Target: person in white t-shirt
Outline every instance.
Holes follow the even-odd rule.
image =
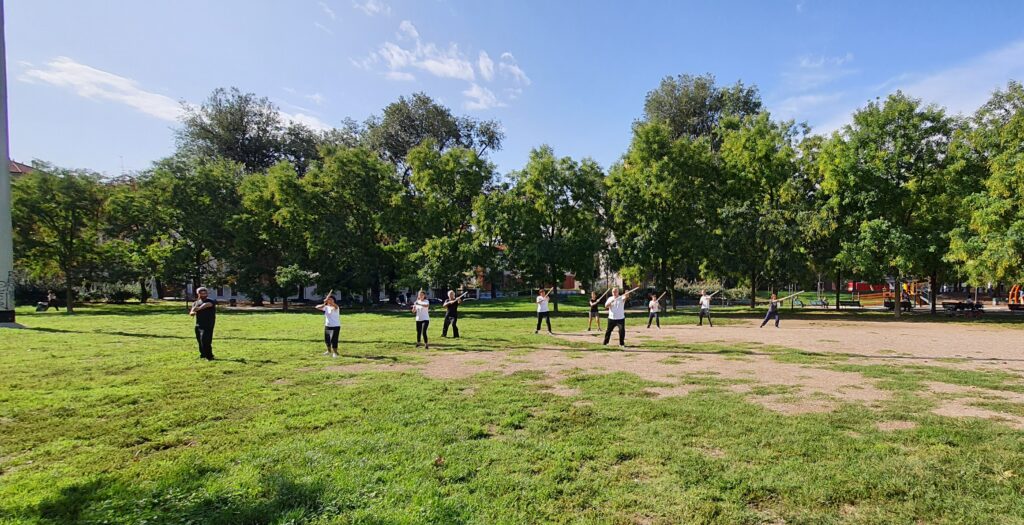
[[[667,292],[667,291],[659,297],[654,293],[650,294],[650,300],[648,304],[649,316],[647,327],[648,329],[651,327],[652,321],[656,323],[657,328],[660,329],[660,314],[661,306],[660,302],[661,300]]]
[[[535,300],[537,307],[537,323],[535,331],[535,334],[539,333],[541,326],[542,320],[546,320],[547,330],[550,335],[552,332],[549,308],[549,294],[552,289],[540,289]]]
[[[710,295],[707,294],[706,290],[702,290],[699,300],[699,305],[700,309],[699,316],[699,326],[702,326],[704,317],[706,317],[709,323],[709,327],[713,327],[710,312],[711,298],[718,293],[717,291]]]
[[[612,289],[612,296],[607,299],[605,303],[605,307],[608,311],[608,322],[603,344],[607,345],[611,336],[613,329],[618,326],[619,334],[619,346],[625,347],[625,304],[630,294],[638,289],[639,287],[633,289],[620,295],[619,289],[616,287]]]
[[[425,292],[421,290],[418,294],[417,299],[413,304],[411,311],[415,314],[417,337],[416,347],[419,347],[422,341],[426,349],[429,349],[428,335],[427,335],[430,318],[429,315],[429,308],[430,304],[428,300]]]
[[[324,337],[326,348],[324,355],[330,355],[335,358],[338,357],[338,348],[340,329],[340,309],[333,296],[333,289],[332,292],[326,296],[323,303],[315,306],[315,308],[323,312],[325,322]]]

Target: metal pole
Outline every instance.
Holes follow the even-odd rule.
[[[15,326],[14,289],[13,244],[11,209],[11,183],[8,126],[7,95],[7,79],[3,0],[0,0],[0,161],[3,165],[0,169],[0,326]]]

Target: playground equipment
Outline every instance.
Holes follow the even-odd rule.
[[[893,280],[886,284],[861,283],[850,281],[846,287],[853,294],[853,298],[865,307],[882,307],[893,309],[895,305],[896,295],[896,284]],[[908,310],[918,306],[930,306],[934,299],[929,281],[925,280],[914,280],[900,284],[900,291],[901,309]],[[1024,309],[1024,299],[1022,299],[1022,309]]]
[[[1019,284],[1015,284],[1010,289],[1007,302],[1009,309],[1013,311],[1024,310],[1024,287]]]

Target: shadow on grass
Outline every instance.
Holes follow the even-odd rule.
[[[221,473],[208,470],[188,478],[185,473],[161,481],[160,488],[150,491],[142,491],[135,485],[111,475],[100,476],[90,481],[61,488],[58,493],[45,499],[21,518],[34,518],[44,523],[115,523],[146,522],[156,515],[158,523],[249,523],[254,524],[287,523],[311,519],[330,511],[324,501],[327,486],[320,482],[299,481],[284,472],[269,472],[261,475],[256,490],[226,493],[210,492],[204,484],[207,478]]]

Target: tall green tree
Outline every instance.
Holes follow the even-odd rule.
[[[567,272],[587,277],[593,273],[597,264],[595,255],[604,248],[605,232],[602,226],[604,212],[603,171],[593,160],[588,159],[578,162],[568,157],[557,158],[549,145],[531,151],[528,163],[524,169],[512,174],[511,204],[504,210],[512,214],[512,220],[501,221],[509,228],[501,232],[502,241],[507,248],[513,265],[525,280],[557,288],[564,279]]]
[[[104,205],[104,220],[103,267],[107,280],[112,282],[137,283],[139,287],[139,299],[143,302],[147,301],[149,294],[148,282],[151,278],[156,279],[158,292],[165,262],[169,256],[168,244],[163,242],[172,225],[170,219],[172,212],[161,203],[161,196],[156,193],[150,183],[149,174],[144,173],[115,180],[108,184],[108,195]]]
[[[493,185],[493,166],[468,148],[453,148],[441,154],[430,139],[408,153],[408,162],[413,172],[412,181],[418,204],[417,221],[425,239],[419,249],[412,254],[411,260],[416,266],[418,279],[421,284],[455,288],[462,284],[478,258],[472,230],[474,201]]]
[[[105,189],[98,174],[82,170],[66,169],[43,163],[36,163],[33,172],[19,176],[12,185],[12,219],[14,227],[15,257],[16,266],[28,272],[30,276],[40,279],[55,278],[64,281],[66,307],[69,314],[74,311],[73,287],[82,285],[96,269],[100,254],[100,240],[103,221],[102,215]]]
[[[672,140],[672,130],[664,123],[640,123],[635,127],[633,141],[622,162],[613,166],[607,179],[610,227],[615,239],[615,261],[621,266],[637,268],[642,274],[653,275],[659,286],[672,291],[674,304],[674,284],[677,277],[682,277],[688,268],[696,269],[707,253],[715,218],[719,172],[707,136],[694,140],[686,136]]]
[[[763,280],[773,289],[792,280],[802,272],[805,260],[798,251],[801,234],[796,219],[805,202],[797,162],[796,144],[801,130],[790,122],[780,123],[772,121],[768,112],[740,119],[732,116],[720,125],[722,144],[720,152],[725,178],[719,209],[720,221],[716,233],[719,237],[716,267],[724,274],[749,281],[751,308],[756,303],[756,289]]]
[[[842,264],[865,278],[893,277],[899,291],[905,276],[922,268],[925,261],[923,251],[934,250],[941,233],[929,213],[929,198],[935,197],[932,188],[942,184],[953,123],[937,106],[923,106],[920,101],[897,92],[882,102],[873,102],[853,115],[853,123],[845,127],[835,141],[835,148],[825,163],[824,189],[830,194],[831,205],[855,227],[853,235],[843,242],[838,258]],[[896,300],[894,314],[900,316],[900,301]]]
[[[694,139],[707,136],[712,138],[712,145],[716,149],[721,142],[715,134],[720,120],[727,116],[743,117],[757,114],[762,111],[762,104],[757,86],[747,86],[739,81],[730,86],[718,86],[714,76],[710,74],[698,75],[681,74],[675,77],[665,77],[657,88],[647,94],[644,105],[644,122],[662,122],[670,128],[672,140],[684,137]]]
[[[950,262],[961,265],[969,282],[977,286],[990,282],[1024,282],[1024,213],[1020,204],[1024,201],[1024,150],[1020,147],[1024,142],[1024,88],[1019,82],[1011,81],[1004,90],[997,91],[986,104],[981,107],[972,119],[972,127],[955,142],[951,156],[955,169],[975,173],[980,165],[983,178],[983,186],[963,200],[964,222],[953,229],[949,257]]]

